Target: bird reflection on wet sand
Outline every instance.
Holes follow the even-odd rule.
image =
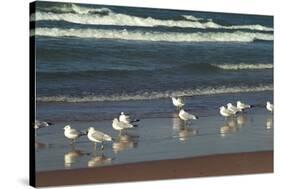
[[[102,154],[103,155],[94,155],[88,162],[88,167],[96,167],[101,166],[110,165],[113,159],[114,158],[106,157],[106,156]]]
[[[237,126],[240,128],[244,126],[245,126],[245,125],[247,121],[247,116],[244,114],[239,115],[236,119],[237,121]]]
[[[176,136],[174,137],[176,137],[181,141],[185,141],[190,138],[190,137],[198,134],[198,130],[196,129],[191,128],[190,126],[185,124],[184,121],[180,120],[177,116],[177,114],[174,114],[172,121],[173,130],[176,132]]]
[[[139,136],[130,134],[128,133],[124,133],[126,134],[122,134],[117,137],[112,146],[113,150],[114,153],[116,154],[123,151],[127,149],[131,149],[136,148],[138,144]]]
[[[52,144],[48,144],[40,142],[36,140],[35,143],[35,148],[36,152],[40,152],[39,151],[47,148],[51,148],[53,145]]]
[[[238,131],[239,127],[237,123],[237,118],[231,118],[233,119],[228,119],[226,123],[222,126],[220,128],[220,132],[219,132],[222,137],[224,137],[228,134],[230,134],[234,133]]]
[[[44,143],[38,142],[40,141],[35,141],[35,148],[36,152],[40,152],[38,151],[45,149],[46,147],[47,149],[49,145]]]
[[[74,146],[75,145],[71,145],[71,150],[68,152],[64,154],[64,164],[65,168],[69,168],[81,158],[82,156],[87,155],[87,156],[91,154],[90,153],[84,152],[80,150],[76,150]]]
[[[265,126],[267,130],[268,128],[268,130],[273,128],[273,119],[274,118],[271,117],[267,118],[266,125]]]

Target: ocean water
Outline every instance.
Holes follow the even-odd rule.
[[[54,122],[56,127],[40,130],[39,140],[47,144],[53,143],[37,153],[36,166],[41,170],[63,168],[63,155],[69,147],[63,137],[62,127],[66,124],[73,124],[78,128],[84,129],[92,125],[97,125],[100,129],[115,135],[111,127],[111,120],[122,111],[132,113],[135,117],[143,119],[139,135],[141,144],[150,143],[146,139],[149,134],[155,135],[163,130],[164,134],[160,142],[155,143],[149,148],[139,148],[133,152],[129,152],[131,159],[125,156],[115,159],[114,163],[121,163],[168,158],[175,158],[216,153],[264,150],[273,150],[273,130],[263,129],[268,117],[273,117],[264,110],[264,105],[267,100],[273,101],[273,47],[274,33],[272,16],[232,14],[185,11],[79,4],[46,2],[36,2],[36,11],[31,17],[31,21],[35,21],[35,29],[31,31],[31,36],[35,36],[36,60],[36,119]],[[187,109],[204,119],[198,120],[199,128],[204,131],[204,125],[208,125],[208,117],[216,126],[210,129],[216,134],[212,148],[206,148],[204,144],[213,139],[208,136],[196,138],[200,147],[199,151],[193,146],[183,146],[173,139],[171,129],[171,119],[175,118],[175,111],[169,96],[184,96],[187,103]],[[250,129],[225,143],[217,148],[217,143],[223,139],[218,133],[219,127],[224,122],[218,113],[218,107],[228,102],[235,102],[241,100],[256,106],[255,110],[247,116],[252,120],[248,125],[255,125],[256,130],[252,133]],[[79,144],[90,153],[87,140]],[[86,167],[86,160],[75,167]],[[156,124],[153,131],[146,124]],[[250,142],[246,146],[241,143],[246,141]],[[160,147],[170,142],[167,148]],[[260,139],[267,139],[263,141],[256,142]]]
[[[273,17],[267,16],[240,15],[183,11],[150,9],[103,6],[37,2],[37,11],[32,17],[36,22],[35,34],[36,38],[36,76],[37,102],[81,102],[152,99],[164,98],[173,95],[196,95],[235,92],[258,91],[273,90]]]

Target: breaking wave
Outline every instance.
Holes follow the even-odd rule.
[[[71,29],[49,28],[36,28],[35,35],[43,36],[58,37],[71,37],[86,38],[109,39],[136,40],[145,41],[156,41],[179,42],[252,42],[256,40],[273,40],[273,34],[246,32],[239,31],[231,32],[201,32],[191,33],[169,32],[149,32],[139,31],[118,30],[91,29]],[[32,31],[31,34],[34,34]]]
[[[246,64],[243,63],[239,64],[212,64],[212,66],[218,67],[218,68],[226,70],[243,70],[247,69],[251,70],[258,69],[271,69],[273,68],[273,64]]]
[[[206,29],[210,28],[217,29],[244,29],[264,31],[273,31],[273,28],[264,26],[258,24],[250,25],[240,25],[226,26],[215,23],[212,19],[206,19],[200,18],[190,15],[182,15],[183,20],[166,20],[158,19],[150,17],[141,17],[119,13],[114,13],[111,9],[107,8],[89,8],[76,5],[72,4],[72,6],[68,7],[53,7],[48,9],[44,11],[37,11],[33,16],[32,14],[32,19],[38,21],[46,20],[57,21],[63,21],[80,24],[105,25],[131,26],[153,27],[158,26],[172,27],[189,28],[195,28]],[[61,11],[58,13],[56,12]]]
[[[73,103],[86,102],[109,101],[116,101],[139,100],[148,100],[164,98],[168,98],[171,96],[191,96],[210,95],[230,93],[252,92],[269,91],[273,90],[273,86],[271,85],[265,85],[267,86],[262,86],[250,87],[246,86],[242,87],[225,87],[225,86],[214,88],[213,87],[209,87],[201,89],[195,89],[191,90],[191,89],[180,91],[176,91],[154,92],[145,92],[137,94],[133,94],[111,95],[106,96],[100,95],[88,95],[79,97],[65,96],[45,96],[37,97],[37,101],[42,102],[69,102]]]

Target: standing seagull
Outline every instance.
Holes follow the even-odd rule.
[[[136,120],[131,120],[130,115],[127,115],[123,112],[121,112],[119,118],[119,119],[121,122],[129,124],[140,121],[141,120],[135,119]]]
[[[49,125],[54,125],[52,123],[44,121],[35,120],[35,124],[34,127],[35,131],[35,135],[37,135],[37,130],[43,128],[51,126]]]
[[[236,106],[232,105],[232,103],[228,103],[227,105],[227,109],[233,113],[234,115],[240,111]]]
[[[221,106],[220,109],[220,114],[224,117],[229,117],[235,114],[232,113],[234,112],[232,112],[224,107],[225,106]]]
[[[119,135],[120,134],[121,135],[122,130],[126,129],[131,128],[137,127],[137,125],[134,125],[130,123],[126,123],[122,121],[120,121],[116,118],[114,118],[112,124],[113,129],[120,131]]]
[[[179,113],[180,120],[181,119],[185,121],[196,120],[198,119],[198,117],[187,112],[183,109],[181,109]]]
[[[266,108],[268,111],[273,112],[274,108],[274,105],[269,102],[270,101],[267,101]]]
[[[246,109],[248,109],[252,107],[251,105],[242,103],[241,101],[237,101],[237,108],[238,108],[240,112],[242,112]]]
[[[94,142],[94,146],[96,150],[96,143],[101,143],[101,147],[102,151],[104,149],[103,142],[106,141],[112,141],[112,137],[111,136],[104,133],[100,131],[95,130],[95,128],[94,127],[90,127],[88,130],[88,134],[87,135],[89,140],[93,142]]]
[[[72,129],[70,125],[66,125],[64,128],[64,135],[67,139],[71,140],[71,144],[73,144],[77,138],[78,139],[81,136],[86,135],[86,133],[81,132],[73,128]]]
[[[182,108],[185,104],[184,103],[184,99],[181,97],[171,97],[172,99],[173,105],[177,107],[177,109],[178,109]]]

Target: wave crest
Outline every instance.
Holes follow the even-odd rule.
[[[224,26],[216,23],[211,19],[207,19],[206,22],[199,22],[206,19],[196,17],[191,15],[182,15],[183,20],[166,20],[158,19],[150,17],[141,17],[119,13],[114,13],[111,9],[105,8],[87,8],[72,4],[71,8],[65,8],[66,10],[59,14],[52,12],[43,12],[39,11],[34,14],[36,15],[32,17],[37,21],[47,20],[56,21],[64,21],[72,23],[82,24],[101,25],[133,26],[150,27],[162,26],[169,27],[192,28],[209,29],[207,28],[218,29],[244,29],[264,31],[273,31],[273,28],[260,25],[242,25]]]
[[[255,40],[273,40],[273,35],[271,34],[260,33],[244,32],[239,31],[233,32],[202,32],[190,33],[168,32],[150,32],[138,31],[118,30],[91,29],[71,29],[49,28],[35,28],[35,35],[43,36],[58,37],[73,37],[86,38],[109,39],[136,40],[143,41],[156,41],[179,42],[252,42]]]
[[[73,103],[86,102],[109,101],[116,101],[139,100],[150,100],[164,98],[168,98],[171,96],[191,96],[210,95],[230,93],[253,92],[268,91],[273,90],[273,86],[272,85],[268,85],[266,86],[262,86],[250,87],[246,86],[238,87],[228,87],[224,86],[215,88],[213,87],[209,87],[202,89],[198,89],[178,91],[153,92],[144,92],[140,94],[133,94],[111,95],[107,96],[99,95],[89,95],[80,97],[62,96],[64,95],[58,96],[47,96],[37,97],[37,101],[42,102],[69,102]]]
[[[273,64],[246,64],[242,63],[240,64],[212,64],[212,66],[218,67],[218,68],[226,70],[243,70],[247,69],[245,70],[251,69],[249,70],[258,69],[273,69]]]

